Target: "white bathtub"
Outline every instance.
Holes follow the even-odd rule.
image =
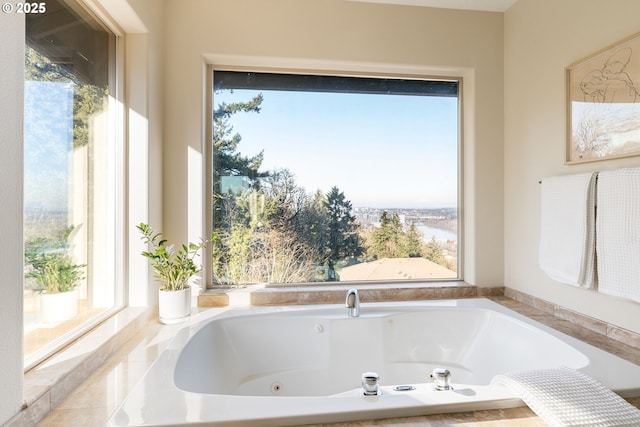
[[[505,387],[489,384],[495,375],[512,371],[565,366],[580,370],[625,397],[640,396],[640,367],[545,326],[486,299],[465,299],[440,301],[362,304],[359,318],[348,318],[346,308],[336,305],[242,309],[212,312],[180,332],[110,419],[108,426],[225,425],[250,426],[282,426],[512,407],[524,404]],[[435,367],[450,370],[453,391],[434,391],[429,375]],[[360,389],[361,374],[367,371],[379,373],[381,395],[363,396]],[[413,385],[411,391],[395,391],[394,386]]]

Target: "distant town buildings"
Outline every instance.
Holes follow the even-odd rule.
[[[434,222],[442,222],[444,228],[449,228],[444,224],[451,221],[457,221],[458,213],[456,208],[418,209],[388,208],[383,209],[379,208],[361,207],[355,207],[354,214],[364,229],[380,226],[382,214],[386,211],[389,216],[397,214],[402,225],[406,227],[413,225],[428,225],[435,226]]]

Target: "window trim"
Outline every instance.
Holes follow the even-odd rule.
[[[205,122],[203,169],[206,173],[205,182],[205,212],[203,216],[204,223],[203,228],[209,237],[213,232],[213,164],[212,139],[213,135],[214,81],[214,75],[216,71],[246,72],[300,75],[362,78],[425,80],[433,80],[457,82],[458,88],[458,130],[457,152],[458,182],[457,196],[458,210],[458,231],[457,278],[426,279],[351,281],[329,282],[305,282],[267,285],[280,287],[293,286],[299,287],[332,284],[337,283],[347,285],[379,285],[405,283],[412,284],[446,282],[464,282],[465,231],[464,224],[464,110],[464,77],[451,74],[437,75],[424,69],[417,73],[411,72],[385,71],[365,72],[358,69],[362,67],[352,65],[353,71],[293,67],[287,68],[249,65],[245,66],[240,65],[224,64],[227,60],[211,60],[214,58],[204,58],[208,61],[205,68],[205,87],[206,93],[204,98]],[[208,244],[203,251],[202,280],[202,290],[221,289],[220,285],[213,285],[211,271],[212,245]],[[379,65],[373,65],[376,69],[387,68]]]
[[[128,302],[126,297],[128,288],[125,280],[126,264],[126,242],[127,182],[127,155],[125,109],[124,101],[125,97],[124,78],[125,72],[125,42],[122,30],[91,0],[72,0],[67,4],[72,8],[81,8],[96,24],[114,36],[110,38],[109,53],[113,62],[110,66],[108,79],[109,85],[113,90],[113,94],[109,96],[109,104],[107,108],[108,121],[114,125],[108,129],[108,141],[114,144],[114,193],[111,197],[114,202],[115,236],[111,243],[114,269],[113,273],[114,285],[114,306],[109,308],[58,337],[45,346],[27,356],[23,354],[23,368],[25,373],[67,346],[125,308]]]

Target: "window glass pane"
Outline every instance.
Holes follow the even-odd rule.
[[[26,33],[24,139],[25,285],[24,296],[25,356],[27,361],[62,344],[65,338],[115,305],[115,269],[114,252],[115,230],[115,163],[114,124],[109,114],[115,38],[77,5],[50,0],[46,4],[46,14],[26,14]]]
[[[222,72],[214,72],[213,169],[213,284],[287,283],[320,281],[453,279],[458,277],[458,83],[454,82]]]

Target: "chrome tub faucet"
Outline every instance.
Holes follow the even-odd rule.
[[[360,305],[359,295],[357,289],[352,288],[347,291],[346,297],[345,306],[348,310],[348,317],[359,317]]]

